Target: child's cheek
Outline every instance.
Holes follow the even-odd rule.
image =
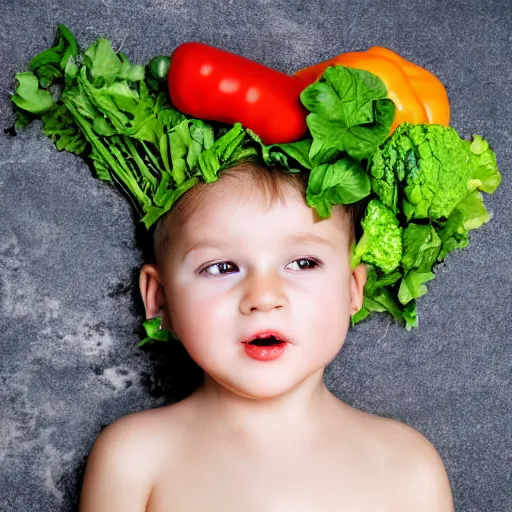
[[[313,328],[315,338],[321,340],[324,346],[332,345],[332,349],[336,352],[341,348],[340,344],[345,340],[350,320],[350,280],[344,273],[334,272],[328,272],[319,281],[302,307],[304,309],[302,317],[307,320],[305,327]]]
[[[173,326],[179,338],[185,343],[203,343],[207,340],[211,344],[216,338],[225,339],[233,325],[237,309],[236,298],[228,293],[230,285],[219,280],[215,283],[211,282],[214,278],[202,278],[209,283],[195,282],[192,286],[182,287],[173,294],[174,298],[170,314]]]

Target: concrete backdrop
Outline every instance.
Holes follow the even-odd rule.
[[[13,124],[9,95],[14,89],[14,73],[25,70],[31,56],[52,45],[58,22],[68,25],[84,48],[101,35],[110,39],[136,63],[146,63],[153,55],[169,53],[181,42],[196,40],[214,44],[289,73],[344,51],[385,45],[437,74],[446,86],[452,103],[452,125],[466,138],[476,133],[486,136],[495,150],[504,180],[496,194],[484,197],[493,221],[471,234],[470,248],[450,254],[419,304],[420,328],[410,333],[384,316],[375,316],[350,331],[345,346],[326,374],[328,386],[342,399],[362,409],[403,421],[424,433],[440,452],[452,483],[457,512],[512,511],[511,343],[512,289],[511,225],[512,101],[512,14],[509,0],[396,1],[374,0],[307,1],[95,0],[2,0],[0,7],[0,127],[0,382],[0,511],[75,511],[87,455],[100,429],[122,415],[171,402],[183,394],[183,379],[171,348],[136,349],[143,312],[137,288],[137,272],[143,260],[128,202],[110,187],[94,178],[84,162],[72,154],[59,153],[37,124],[13,138],[2,131]]]

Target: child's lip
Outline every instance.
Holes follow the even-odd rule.
[[[249,343],[253,340],[259,338],[264,338],[272,336],[279,340],[279,341],[287,343],[291,343],[288,337],[279,331],[274,329],[267,329],[265,330],[258,331],[251,335],[245,338],[241,343]]]

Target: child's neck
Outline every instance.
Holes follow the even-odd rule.
[[[217,426],[224,431],[252,439],[262,436],[266,436],[276,431],[276,426],[280,429],[288,429],[310,431],[323,422],[321,421],[341,402],[325,387],[322,369],[289,391],[276,397],[259,399],[255,398],[247,398],[225,388],[206,374],[204,382],[197,392],[195,398],[201,402],[199,406],[207,418],[209,427]]]

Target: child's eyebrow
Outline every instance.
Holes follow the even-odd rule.
[[[284,245],[289,245],[301,243],[315,243],[327,246],[333,249],[336,249],[334,245],[328,240],[312,233],[306,233],[295,234],[286,238],[285,239]],[[228,245],[219,240],[209,239],[204,239],[195,243],[187,248],[184,253],[184,259],[191,253],[204,248],[220,248],[218,249],[226,248]]]
[[[203,239],[196,243],[195,243],[187,248],[184,253],[184,259],[191,253],[199,250],[205,248],[222,248],[226,247],[225,244],[219,241],[211,239]]]
[[[306,232],[307,233],[300,233],[292,236],[287,239],[287,242],[291,244],[296,243],[303,243],[310,242],[328,246],[333,249],[336,249],[332,242],[315,234]]]

